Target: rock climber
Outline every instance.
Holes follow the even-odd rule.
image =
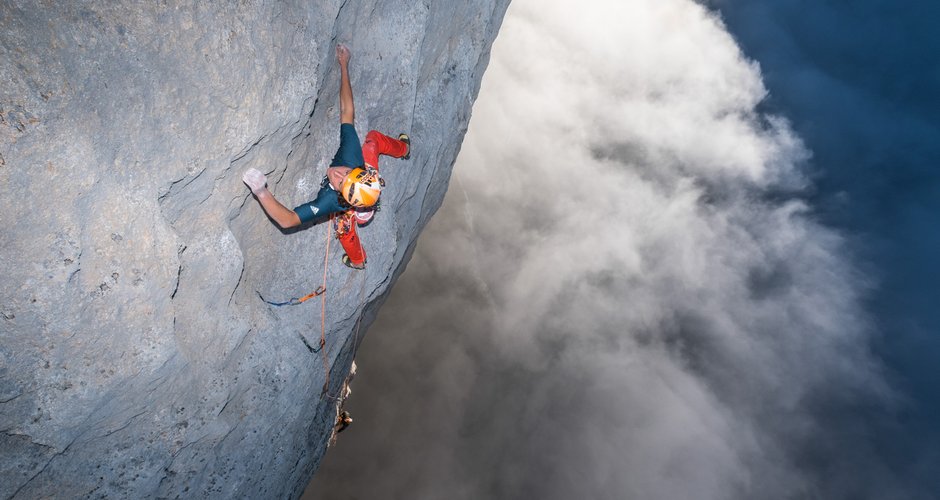
[[[354,125],[354,108],[353,95],[348,72],[348,65],[351,54],[346,46],[338,44],[336,48],[336,57],[341,70],[340,103],[340,144],[315,199],[296,207],[292,211],[280,203],[266,187],[266,175],[254,168],[247,169],[242,180],[248,185],[266,213],[281,228],[289,228],[316,220],[333,219],[336,234],[345,252],[342,259],[347,266],[356,269],[365,269],[366,255],[356,231],[356,227],[366,225],[373,217],[384,181],[378,174],[378,157],[382,154],[407,160],[410,156],[410,138],[404,133],[395,139],[374,130],[369,131],[361,147]]]

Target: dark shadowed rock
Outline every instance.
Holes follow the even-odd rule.
[[[442,200],[497,29],[509,0],[434,2],[379,1],[249,2],[56,2],[10,1],[0,3],[0,227],[0,497],[216,497],[277,498],[298,496],[324,454],[335,414],[334,402],[320,395],[325,381],[336,394],[349,370],[355,345],[388,289],[404,266],[417,235]],[[388,183],[377,219],[361,232],[370,259],[366,272],[355,272],[341,265],[341,249],[325,224],[284,234],[266,218],[240,177],[251,166],[267,173],[271,190],[290,207],[311,199],[338,144],[338,73],[333,54],[337,41],[350,45],[358,131],[410,132],[415,147],[409,162],[383,157],[382,170]],[[314,349],[320,341],[320,301],[289,308],[270,308],[258,296],[283,300],[313,291],[322,279],[327,241],[326,346],[329,376]]]

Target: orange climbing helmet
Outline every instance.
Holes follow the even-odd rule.
[[[377,170],[370,168],[355,168],[348,173],[343,182],[341,193],[345,200],[353,206],[361,208],[373,206],[377,201],[384,185],[384,179],[381,178]]]

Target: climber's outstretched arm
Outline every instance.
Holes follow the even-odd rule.
[[[280,227],[285,229],[299,225],[301,221],[298,215],[293,210],[289,209],[280,203],[266,187],[266,178],[264,174],[254,168],[250,168],[243,176],[243,181],[249,186],[264,210],[276,223]]]
[[[299,216],[292,210],[287,208],[279,202],[267,188],[263,188],[260,192],[254,193],[264,210],[281,228],[285,229],[297,226],[301,223]]]
[[[354,117],[355,113],[352,89],[348,72],[348,64],[351,54],[348,48],[344,45],[338,44],[336,48],[336,54],[337,60],[340,66],[341,74],[340,101],[340,118],[342,123],[354,124]]]

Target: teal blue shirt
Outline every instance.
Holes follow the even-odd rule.
[[[327,217],[331,214],[348,210],[350,207],[341,205],[339,199],[339,194],[327,181],[321,187],[315,199],[311,201],[294,208],[294,212],[298,215],[302,223],[306,223],[319,218]]]

